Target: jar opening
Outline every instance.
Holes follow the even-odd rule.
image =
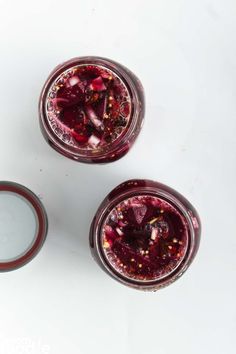
[[[157,281],[166,277],[175,271],[184,260],[188,248],[189,232],[187,223],[182,213],[170,203],[162,198],[156,196],[145,194],[138,194],[123,200],[116,205],[107,215],[101,227],[101,239],[100,246],[106,261],[113,270],[121,276],[133,281],[144,282]]]

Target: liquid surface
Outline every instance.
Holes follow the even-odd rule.
[[[113,268],[124,276],[130,278],[138,280],[155,280],[168,274],[176,268],[183,258],[187,248],[188,232],[185,219],[175,207],[160,198],[146,195],[131,197],[123,201],[112,210],[105,221],[102,232],[102,245],[103,251],[107,260]]]
[[[0,262],[15,260],[24,254],[30,249],[36,238],[38,229],[37,217],[36,216],[34,210],[29,202],[24,198],[14,193],[10,192],[0,191]]]
[[[131,112],[131,100],[128,89],[123,81],[112,71],[101,66],[93,65],[78,65],[71,68],[62,73],[54,82],[51,86],[47,94],[46,107],[47,117],[52,130],[64,143],[82,149],[92,150],[102,148],[112,143],[122,136],[126,129],[129,123]]]

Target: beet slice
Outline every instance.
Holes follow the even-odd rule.
[[[64,86],[59,89],[57,93],[57,98],[62,99],[58,102],[63,102],[59,104],[62,108],[65,107],[72,106],[83,102],[85,98],[85,94],[81,88],[77,85],[74,86],[70,87],[66,87]]]
[[[105,91],[106,89],[106,87],[103,81],[101,76],[99,76],[90,83],[89,87],[91,90],[100,92],[101,91]]]
[[[72,131],[71,133],[73,138],[79,143],[82,144],[84,144],[88,142],[88,137],[86,135],[80,134],[75,131]]]

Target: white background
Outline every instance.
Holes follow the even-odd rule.
[[[14,272],[0,274],[0,354],[22,353],[79,354],[209,354],[235,354],[236,307],[235,303],[236,247],[235,187],[236,173],[235,159],[236,147],[236,0],[122,0],[116,1],[68,0],[14,1],[0,0],[0,117],[1,121],[0,154],[0,179],[16,181],[27,186],[40,196],[48,212],[50,226],[47,240],[40,254],[28,265]],[[186,196],[198,209],[203,225],[202,241],[198,255],[188,272],[173,285],[156,293],[147,293],[127,288],[112,280],[99,268],[90,255],[88,244],[88,233],[91,220],[100,202],[111,189],[124,180],[135,177],[155,179],[172,186]],[[133,149],[121,160],[105,166],[80,164],[60,156],[46,144],[39,129],[37,107],[40,90],[50,71],[58,64],[72,57],[89,54],[104,56],[121,62],[137,74],[145,87],[147,109],[143,131]]]

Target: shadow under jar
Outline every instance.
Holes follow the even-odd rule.
[[[90,230],[90,245],[92,253],[99,265],[112,277],[125,285],[142,290],[157,290],[170,284],[181,276],[191,263],[195,256],[199,246],[201,228],[199,216],[193,206],[180,194],[171,188],[160,183],[148,180],[129,180],[116,187],[105,199],[100,206],[92,222]]]
[[[51,73],[44,86],[40,98],[39,109],[41,128],[44,136],[50,145],[60,153],[67,157],[81,162],[92,163],[105,163],[114,161],[125,155],[133,144],[141,129],[144,116],[144,95],[142,86],[138,78],[129,70],[122,65],[106,58],[89,56],[74,58],[60,65]]]

